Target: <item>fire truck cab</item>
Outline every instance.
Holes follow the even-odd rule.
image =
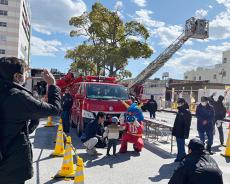
[[[126,101],[127,103],[131,103],[129,99],[128,93],[126,89],[123,85],[117,84],[116,79],[117,78],[111,77],[85,76],[87,77],[80,77],[76,78],[72,81],[70,85],[68,85],[70,92],[74,99],[74,103],[73,103],[71,116],[72,126],[77,128],[77,132],[79,136],[83,133],[82,132],[89,122],[95,119],[98,112],[104,112],[106,115],[106,119],[105,126],[111,120],[112,116],[116,116],[119,118],[123,118],[124,114],[127,109],[122,103],[122,101]]]

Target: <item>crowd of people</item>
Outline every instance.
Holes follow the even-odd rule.
[[[0,58],[0,109],[1,113],[0,120],[1,124],[0,133],[0,173],[1,183],[14,184],[22,184],[27,180],[31,178],[33,174],[33,169],[32,165],[33,161],[31,144],[29,140],[29,134],[35,130],[39,122],[38,119],[47,117],[59,115],[62,108],[63,129],[65,133],[69,133],[70,125],[69,118],[73,101],[68,88],[62,97],[59,89],[52,74],[48,71],[44,69],[43,78],[48,86],[48,97],[47,102],[37,100],[30,91],[23,87],[25,80],[25,66],[22,60],[12,57],[8,58]],[[172,135],[176,137],[178,152],[175,162],[180,162],[179,168],[177,168],[168,184],[198,184],[202,183],[217,184],[222,184],[222,173],[217,164],[210,156],[213,153],[211,149],[213,142],[215,124],[219,130],[220,144],[224,145],[224,139],[222,123],[226,113],[223,103],[223,96],[219,96],[217,102],[213,99],[214,94],[210,97],[202,97],[201,102],[197,108],[196,112],[197,122],[197,128],[200,140],[196,139],[190,140],[188,154],[186,154],[185,147],[185,139],[189,139],[189,134],[192,117],[187,104],[183,98],[178,98],[178,109],[173,128]],[[140,103],[134,98],[132,98],[132,104],[128,106],[126,118],[122,121],[116,117],[112,117],[112,123],[105,128],[103,125],[107,116],[102,112],[98,113],[96,119],[89,123],[81,137],[82,142],[86,148],[86,152],[91,155],[97,155],[96,145],[107,146],[107,156],[110,156],[110,150],[113,146],[113,156],[117,156],[116,148],[120,137],[120,131],[124,131],[121,140],[121,146],[119,152],[123,153],[127,152],[127,142],[132,143],[135,151],[140,152],[144,146],[142,135],[144,127],[143,122],[144,118],[140,107]],[[150,118],[154,120],[157,109],[157,104],[152,95],[147,104],[147,108],[150,113]],[[205,140],[207,135],[207,147],[205,147]],[[15,177],[7,177],[11,175]]]

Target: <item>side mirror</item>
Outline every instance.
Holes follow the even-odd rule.
[[[75,98],[79,99],[83,99],[84,97],[84,96],[80,94],[76,94],[75,97]]]

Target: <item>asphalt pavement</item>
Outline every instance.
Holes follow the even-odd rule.
[[[175,154],[170,154],[170,143],[165,141],[154,141],[146,145],[142,152],[139,154],[133,151],[132,145],[129,145],[128,152],[125,154],[119,154],[117,158],[111,157],[106,157],[106,149],[98,149],[98,153],[102,154],[97,157],[92,157],[86,154],[86,152],[76,134],[76,129],[71,129],[70,135],[72,139],[73,144],[77,150],[78,154],[83,158],[85,167],[85,184],[108,184],[106,183],[115,184],[151,184],[149,183],[167,184],[174,170],[179,165],[173,162],[175,158],[176,148],[174,146],[173,153]],[[39,127],[30,137],[33,147],[34,161],[33,165],[34,169],[34,177],[26,182],[26,184],[37,184],[74,183],[73,181],[55,180],[52,177],[60,170],[62,163],[62,158],[50,158],[49,156],[53,151],[55,143],[54,142],[56,137],[57,127],[49,128],[45,128],[46,120],[41,120]],[[229,164],[230,160],[219,155],[225,149],[219,146],[218,136],[216,134],[214,144],[214,150],[216,153],[213,157],[218,163],[223,172],[224,180],[226,184],[230,183],[230,173]],[[157,117],[162,119],[167,118],[172,124],[175,117],[172,113],[161,112],[157,113]],[[196,120],[194,117],[192,124],[190,138],[197,137],[196,126]],[[226,123],[224,130],[226,135],[228,131]],[[119,151],[120,144],[116,147]],[[146,112],[144,116],[149,116]],[[59,122],[57,118],[55,122]]]

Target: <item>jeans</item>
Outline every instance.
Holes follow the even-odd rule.
[[[213,131],[200,131],[198,132],[199,134],[200,139],[204,144],[205,142],[205,132],[207,136],[208,137],[208,141],[207,146],[210,147],[212,146],[213,142]]]
[[[177,159],[182,159],[186,156],[185,149],[185,139],[181,138],[176,138],[178,152],[177,157]]]
[[[70,111],[63,111],[61,115],[61,117],[63,121],[63,130],[65,133],[69,133],[70,127]]]
[[[107,154],[109,154],[111,148],[113,145],[113,155],[117,154],[116,153],[116,148],[118,140],[116,139],[109,139],[107,151]]]
[[[151,111],[149,112],[150,114],[150,119],[153,118],[155,118],[155,111]]]
[[[218,127],[216,128],[218,128],[220,143],[223,144],[224,142],[224,138],[223,129],[223,125],[222,127],[223,122],[219,120],[216,121],[222,124]],[[217,125],[217,124],[216,123],[216,125]]]

